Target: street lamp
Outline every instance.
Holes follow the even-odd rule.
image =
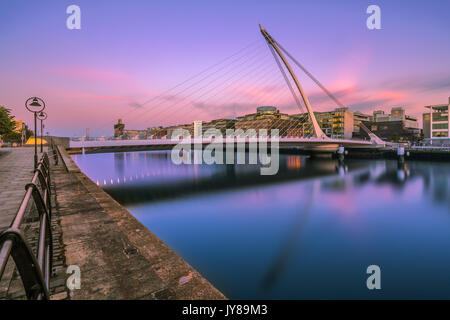
[[[36,171],[38,162],[37,149],[37,114],[45,109],[45,102],[41,99],[37,97],[32,97],[28,99],[27,99],[25,103],[25,106],[27,110],[34,113],[34,135],[35,139],[34,148],[34,168]]]
[[[41,111],[37,116],[40,121],[41,127],[41,142],[40,140],[41,154],[43,151],[43,121],[47,119],[47,114],[45,112]]]

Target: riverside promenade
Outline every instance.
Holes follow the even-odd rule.
[[[186,262],[138,221],[124,208],[81,172],[62,147],[58,147],[61,159],[56,166],[53,161],[51,167],[52,186],[54,201],[52,223],[53,238],[55,245],[53,276],[50,285],[51,299],[225,299],[224,295],[215,288]],[[23,196],[25,184],[31,180],[33,167],[32,160],[32,148],[18,148],[14,149],[0,149],[0,177],[1,185],[0,220],[4,229],[12,220]],[[0,299],[12,299],[23,298],[24,294],[17,284],[17,274],[10,270],[0,282],[4,292]],[[80,288],[69,290],[65,284],[69,275],[65,272],[69,266],[77,266],[80,271]],[[35,238],[31,234],[30,243]],[[15,182],[4,182],[11,179]]]
[[[18,206],[24,195],[25,189],[25,185],[30,182],[33,175],[33,148],[0,148],[0,231],[7,229],[15,216]]]

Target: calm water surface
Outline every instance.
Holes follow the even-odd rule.
[[[398,166],[396,162],[387,160],[347,161],[343,167],[333,160],[316,160],[294,155],[280,155],[280,172],[275,176],[260,176],[257,165],[173,165],[168,152],[162,151],[74,155],[73,158],[83,172],[120,202],[140,221],[181,256],[229,298],[241,299],[356,298],[450,298],[450,164],[441,162],[407,162],[405,166]],[[381,267],[381,290],[368,290],[366,286],[367,267],[374,264]]]

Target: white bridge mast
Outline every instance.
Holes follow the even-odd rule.
[[[295,74],[292,69],[287,60],[275,42],[262,25],[260,24],[260,28],[261,32],[265,38],[269,45],[273,47],[285,65],[298,89],[306,107],[310,117],[316,137],[324,139],[329,139],[319,126],[316,118],[313,111],[308,99],[301,86]]]

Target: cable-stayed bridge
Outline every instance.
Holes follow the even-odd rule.
[[[320,152],[334,152],[340,147],[368,147],[375,148],[384,147],[385,143],[365,127],[360,127],[370,136],[370,141],[348,139],[342,136],[327,136],[320,126],[310,101],[291,65],[288,58],[340,108],[345,108],[344,104],[335,96],[269,34],[265,28],[260,25],[260,30],[265,43],[255,42],[179,84],[126,112],[122,117],[127,123],[139,128],[149,128],[149,137],[144,140],[71,141],[70,148],[84,148],[88,150],[129,147],[154,147],[158,149],[170,148],[182,142],[182,139],[171,139],[174,129],[187,129],[194,138],[194,122],[202,121],[206,123],[210,121],[209,129],[215,129],[218,134],[213,134],[214,138],[204,138],[200,141],[193,139],[191,144],[198,143],[204,144],[226,142],[243,143],[258,142],[262,139],[258,133],[262,128],[269,132],[268,142],[271,143],[270,132],[277,130],[280,147],[299,147]],[[252,117],[238,116],[248,109],[266,105],[283,106],[280,111],[289,111],[290,113],[277,112],[270,114],[262,113]],[[226,138],[228,129],[252,129],[255,134],[243,137]],[[260,50],[267,45],[272,56],[263,55],[267,50]],[[344,123],[332,123],[338,129]],[[111,128],[111,122],[104,126]],[[280,80],[286,84],[279,86]],[[276,63],[275,69],[272,58]]]

